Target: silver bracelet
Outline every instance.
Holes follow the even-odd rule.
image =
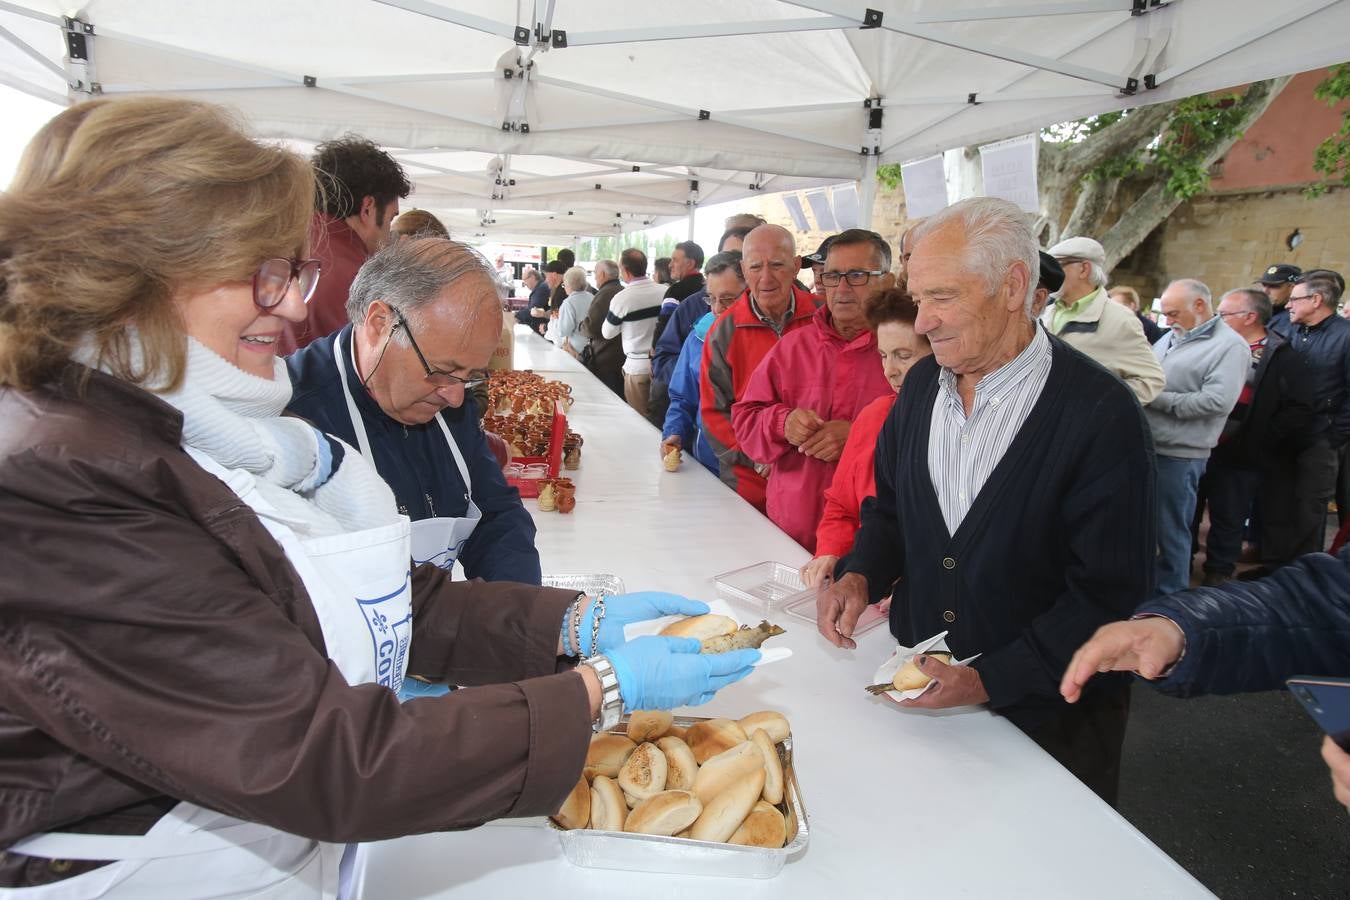
[[[623,707],[617,676],[609,660],[603,655],[597,655],[589,658],[585,664],[592,668],[600,682],[602,693],[602,700],[599,715],[593,722],[593,731],[597,733],[612,730],[622,717]]]
[[[581,593],[574,603],[571,625],[572,629],[573,655],[577,656],[581,656],[580,639],[580,625],[582,614],[583,603],[582,602],[586,595]]]
[[[603,593],[597,595],[592,604],[593,616],[591,634],[590,655],[595,656],[597,648],[598,634],[600,628],[600,624],[606,613]],[[583,658],[589,658],[584,655]]]

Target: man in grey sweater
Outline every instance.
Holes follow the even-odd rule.
[[[1211,291],[1205,284],[1191,278],[1171,282],[1161,297],[1161,311],[1171,329],[1153,347],[1166,376],[1165,389],[1144,408],[1155,444],[1157,472],[1158,555],[1156,563],[1157,592],[1164,595],[1189,588],[1191,547],[1190,526],[1195,508],[1198,482],[1227,417],[1239,398],[1251,358],[1246,342],[1215,315]]]

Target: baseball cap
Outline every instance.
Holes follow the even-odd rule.
[[[825,263],[829,248],[835,236],[831,235],[823,240],[818,249],[813,253],[801,257],[801,264],[803,268],[808,268],[814,265],[822,265]]]
[[[1057,260],[1078,260],[1091,262],[1103,268],[1105,267],[1105,252],[1103,246],[1096,240],[1085,237],[1074,237],[1059,242],[1047,250],[1049,255]]]
[[[1273,285],[1294,283],[1303,272],[1299,267],[1289,264],[1271,264],[1258,279],[1261,284]]]
[[[1039,251],[1040,260],[1038,286],[1044,287],[1052,294],[1058,291],[1062,287],[1064,279],[1064,271],[1054,257],[1045,251]]]

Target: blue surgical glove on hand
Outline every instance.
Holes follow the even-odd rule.
[[[701,643],[696,639],[656,636],[642,636],[605,652],[613,667],[625,708],[631,710],[661,710],[707,703],[719,689],[746,677],[760,658],[760,652],[754,649],[738,650],[720,654],[700,654]]]
[[[601,621],[594,652],[590,650],[595,606],[593,601],[583,616],[579,631],[581,649],[586,652],[605,653],[625,642],[624,627],[629,624],[671,615],[693,616],[707,614],[710,610],[706,603],[674,594],[661,592],[640,592],[604,597],[605,615]]]

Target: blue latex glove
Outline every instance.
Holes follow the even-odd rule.
[[[699,654],[701,643],[696,639],[656,636],[644,636],[609,650],[605,654],[613,666],[625,708],[632,710],[661,710],[707,703],[718,690],[747,676],[760,658],[760,651],[752,649],[738,650],[720,654]]]
[[[625,642],[624,625],[671,615],[693,616],[707,614],[710,610],[706,603],[674,594],[661,592],[639,592],[605,597],[605,617],[601,620],[594,650],[590,650],[595,606],[592,602],[583,615],[579,630],[581,648],[589,654],[606,653]]]

